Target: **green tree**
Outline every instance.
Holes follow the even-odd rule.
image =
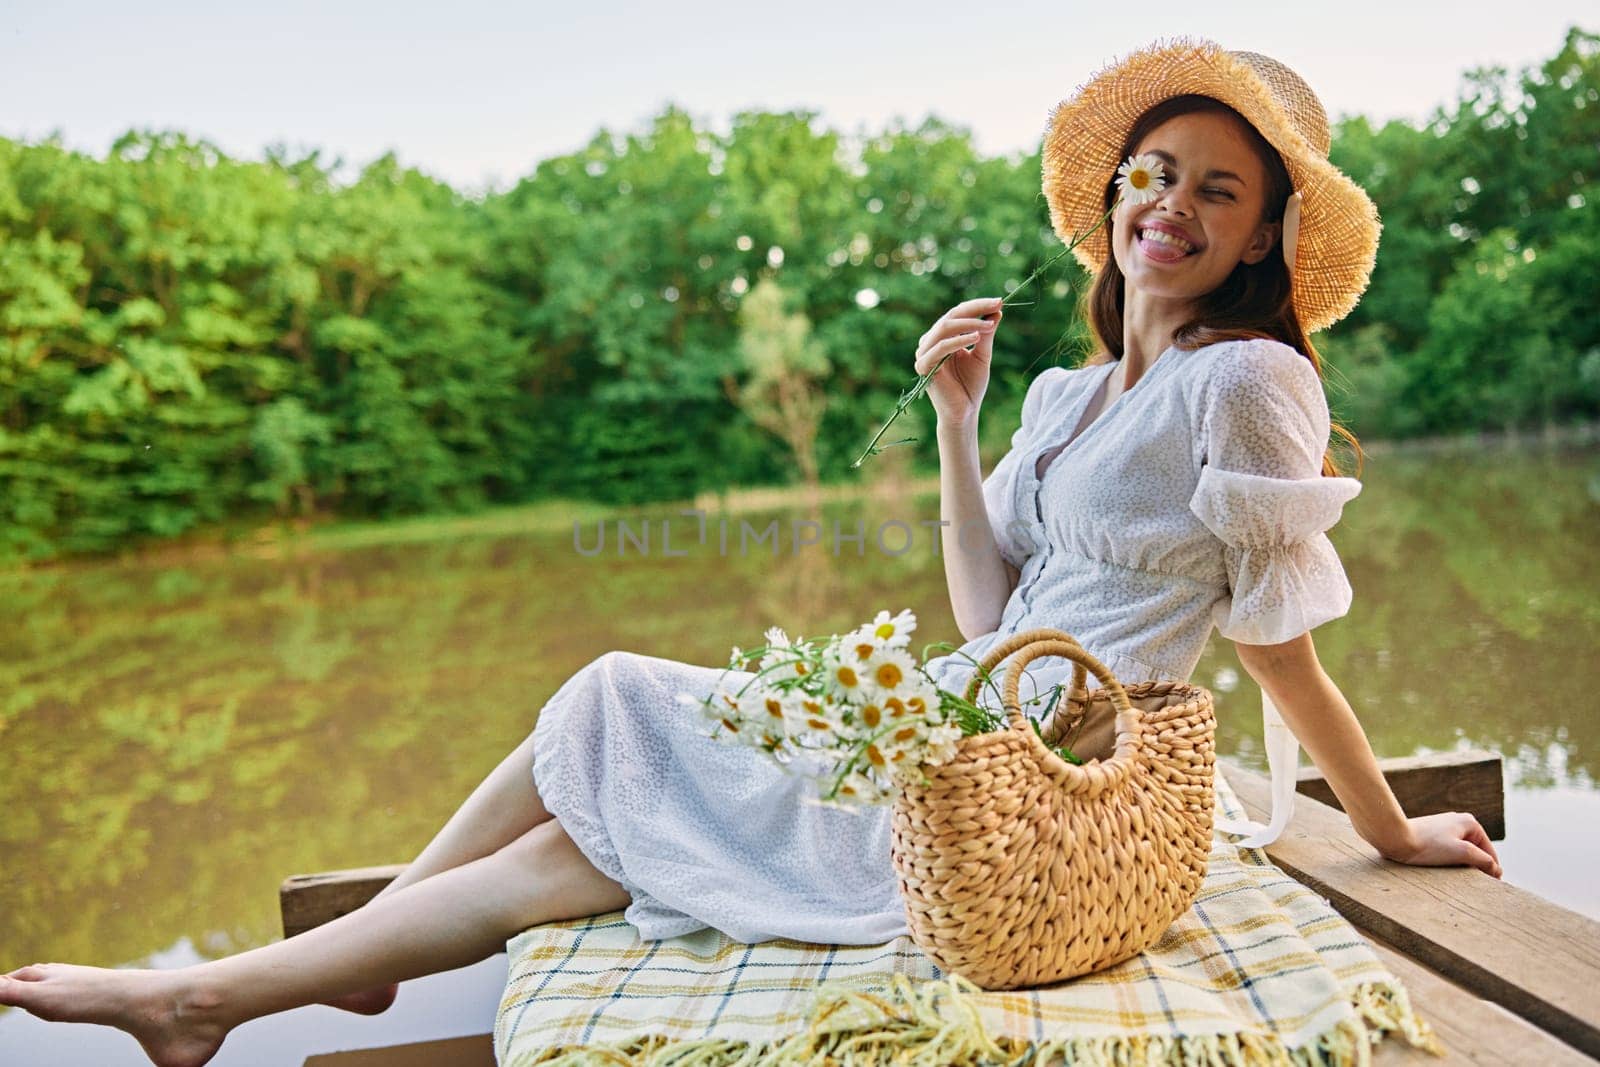
[[[911,380],[912,342],[939,313],[965,298],[1006,293],[1060,247],[1041,196],[1039,154],[983,159],[968,130],[933,119],[849,138],[820,126],[813,111],[741,112],[721,135],[670,104],[636,132],[600,131],[578,151],[542,161],[511,191],[471,199],[385,155],[345,180],[342,163],[274,147],[261,162],[241,161],[177,131],[129,131],[99,160],[49,141],[0,141],[0,562],[111,550],[206,529],[455,511],[557,495],[636,504],[792,477],[792,449],[736,404],[723,383],[744,373],[740,307],[768,277],[812,323],[811,339],[830,369],[813,443],[816,480],[861,478],[849,465]],[[1419,125],[1346,118],[1336,126],[1332,158],[1374,195],[1385,225],[1371,287],[1356,311],[1324,339],[1336,408],[1359,432],[1399,436],[1591,419],[1599,415],[1600,323],[1588,305],[1600,271],[1594,147],[1600,140],[1600,37],[1572,28],[1551,58],[1514,74],[1497,66],[1467,72],[1458,99]],[[1043,364],[1074,364],[1091,341],[1075,305],[1087,279],[1071,258],[1028,290],[997,338],[984,457],[1004,451],[1023,390]],[[922,403],[904,415],[903,432],[926,443],[932,412]],[[925,444],[896,458],[931,471],[937,458]]]
[[[739,316],[743,373],[737,380],[731,376],[724,381],[730,400],[757,425],[779,438],[790,449],[806,487],[814,493],[820,483],[815,448],[819,423],[829,401],[824,380],[832,368],[821,346],[812,336],[811,322],[803,312],[787,312],[783,288],[770,278],[762,278],[741,304]]]

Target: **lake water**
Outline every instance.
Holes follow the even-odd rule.
[[[926,520],[937,519],[937,495],[899,493],[799,509],[733,513],[705,524],[672,508],[628,512],[633,537],[619,555],[614,515],[599,553],[595,520],[514,532],[443,536],[435,525],[413,542],[328,541],[182,563],[88,563],[0,578],[0,973],[36,960],[165,967],[231,953],[279,937],[276,888],[287,874],[401,862],[417,851],[485,773],[532,728],[543,701],[579,666],[615,647],[712,665],[775,623],[809,636],[850,628],[880,608],[914,608],[921,622],[913,643],[959,641]],[[1314,631],[1320,661],[1356,709],[1380,758],[1470,747],[1498,751],[1507,758],[1507,840],[1498,844],[1508,880],[1589,915],[1600,916],[1600,700],[1600,448],[1372,456],[1334,537],[1356,593],[1351,613]],[[505,960],[409,984],[392,1012],[369,1020],[318,1006],[255,1022],[230,1037],[215,1065],[296,1063],[309,1052],[489,1029]],[[143,1064],[134,1042],[104,1028],[51,1026],[0,1007],[0,1063]],[[1260,699],[1226,641],[1215,637],[1193,679],[1216,693],[1220,749],[1260,766]],[[835,520],[844,533],[865,527],[864,554],[831,536]],[[740,528],[760,533],[776,520],[776,537],[739,550]]]

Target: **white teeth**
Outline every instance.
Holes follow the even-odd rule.
[[[1168,244],[1181,249],[1186,252],[1191,252],[1195,250],[1193,245],[1183,239],[1159,230],[1151,229],[1144,229],[1139,231],[1142,238]]]

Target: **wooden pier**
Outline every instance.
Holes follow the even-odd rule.
[[[1570,1065],[1600,1063],[1600,923],[1469,868],[1420,868],[1384,861],[1355,833],[1320,775],[1302,771],[1293,819],[1285,833],[1265,851],[1277,866],[1327,899],[1367,939],[1408,990],[1414,1007],[1430,1022],[1448,1051],[1447,1063]],[[1455,810],[1472,812],[1495,840],[1504,838],[1504,790],[1501,758],[1491,753],[1473,752],[1383,761],[1380,765],[1408,816]],[[394,866],[290,877],[279,890],[286,938],[362,906],[404,868]],[[314,1056],[304,1061],[307,1067],[495,1067],[490,1034]],[[1225,776],[1253,818],[1266,817],[1270,786],[1265,776],[1225,761]],[[1441,1062],[1391,1037],[1374,1048],[1374,1065]]]

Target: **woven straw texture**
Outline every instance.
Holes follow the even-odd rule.
[[[1099,660],[1061,630],[1042,628],[1015,633],[981,660],[985,672],[1011,656],[1002,689],[1009,729],[963,737],[952,760],[927,772],[931,784],[906,786],[894,801],[892,852],[913,940],[937,965],[991,991],[1051,983],[1119,963],[1155,942],[1191,904],[1204,879],[1212,827],[1215,728],[1211,693],[1203,688],[1179,682],[1142,682],[1126,690]],[[1017,693],[1025,664],[1046,655],[1074,661],[1070,717],[1103,718],[1107,706],[1115,711],[1116,749],[1110,757],[1073,765],[1050,750],[1021,711]],[[1091,694],[1084,689],[1086,670],[1106,684]],[[973,699],[982,673],[975,674],[966,697]]]
[[[1371,278],[1381,228],[1376,207],[1364,191],[1327,159],[1331,135],[1325,110],[1313,91],[1296,73],[1274,59],[1257,53],[1228,51],[1211,41],[1175,38],[1111,63],[1051,110],[1041,150],[1042,182],[1053,229],[1065,244],[1094,225],[1105,211],[1104,195],[1119,163],[1123,139],[1141,114],[1164,99],[1191,93],[1214,97],[1241,113],[1279,153],[1302,201],[1298,251],[1292,274],[1292,298],[1302,326],[1308,333],[1323,329],[1345,316],[1356,304]],[[1098,273],[1109,253],[1108,227],[1101,227],[1073,251],[1086,270]]]
[[[1283,874],[1257,849],[1243,849],[1216,834],[1202,890],[1191,908],[1150,948],[1120,965],[1051,986],[1008,992],[978,992],[958,977],[946,975],[905,935],[877,945],[822,945],[779,939],[748,946],[710,928],[661,941],[642,941],[620,912],[535,926],[509,942],[509,976],[495,1021],[495,1049],[501,1067],[750,1067],[1028,1065],[1268,1067],[1296,1064],[1342,1067],[1370,1063],[1372,1043],[1393,1032],[1415,1047],[1433,1047],[1430,1029],[1411,1009],[1405,991],[1357,932],[1315,892]],[[1243,811],[1218,773],[1215,796],[1219,816],[1241,818]]]

